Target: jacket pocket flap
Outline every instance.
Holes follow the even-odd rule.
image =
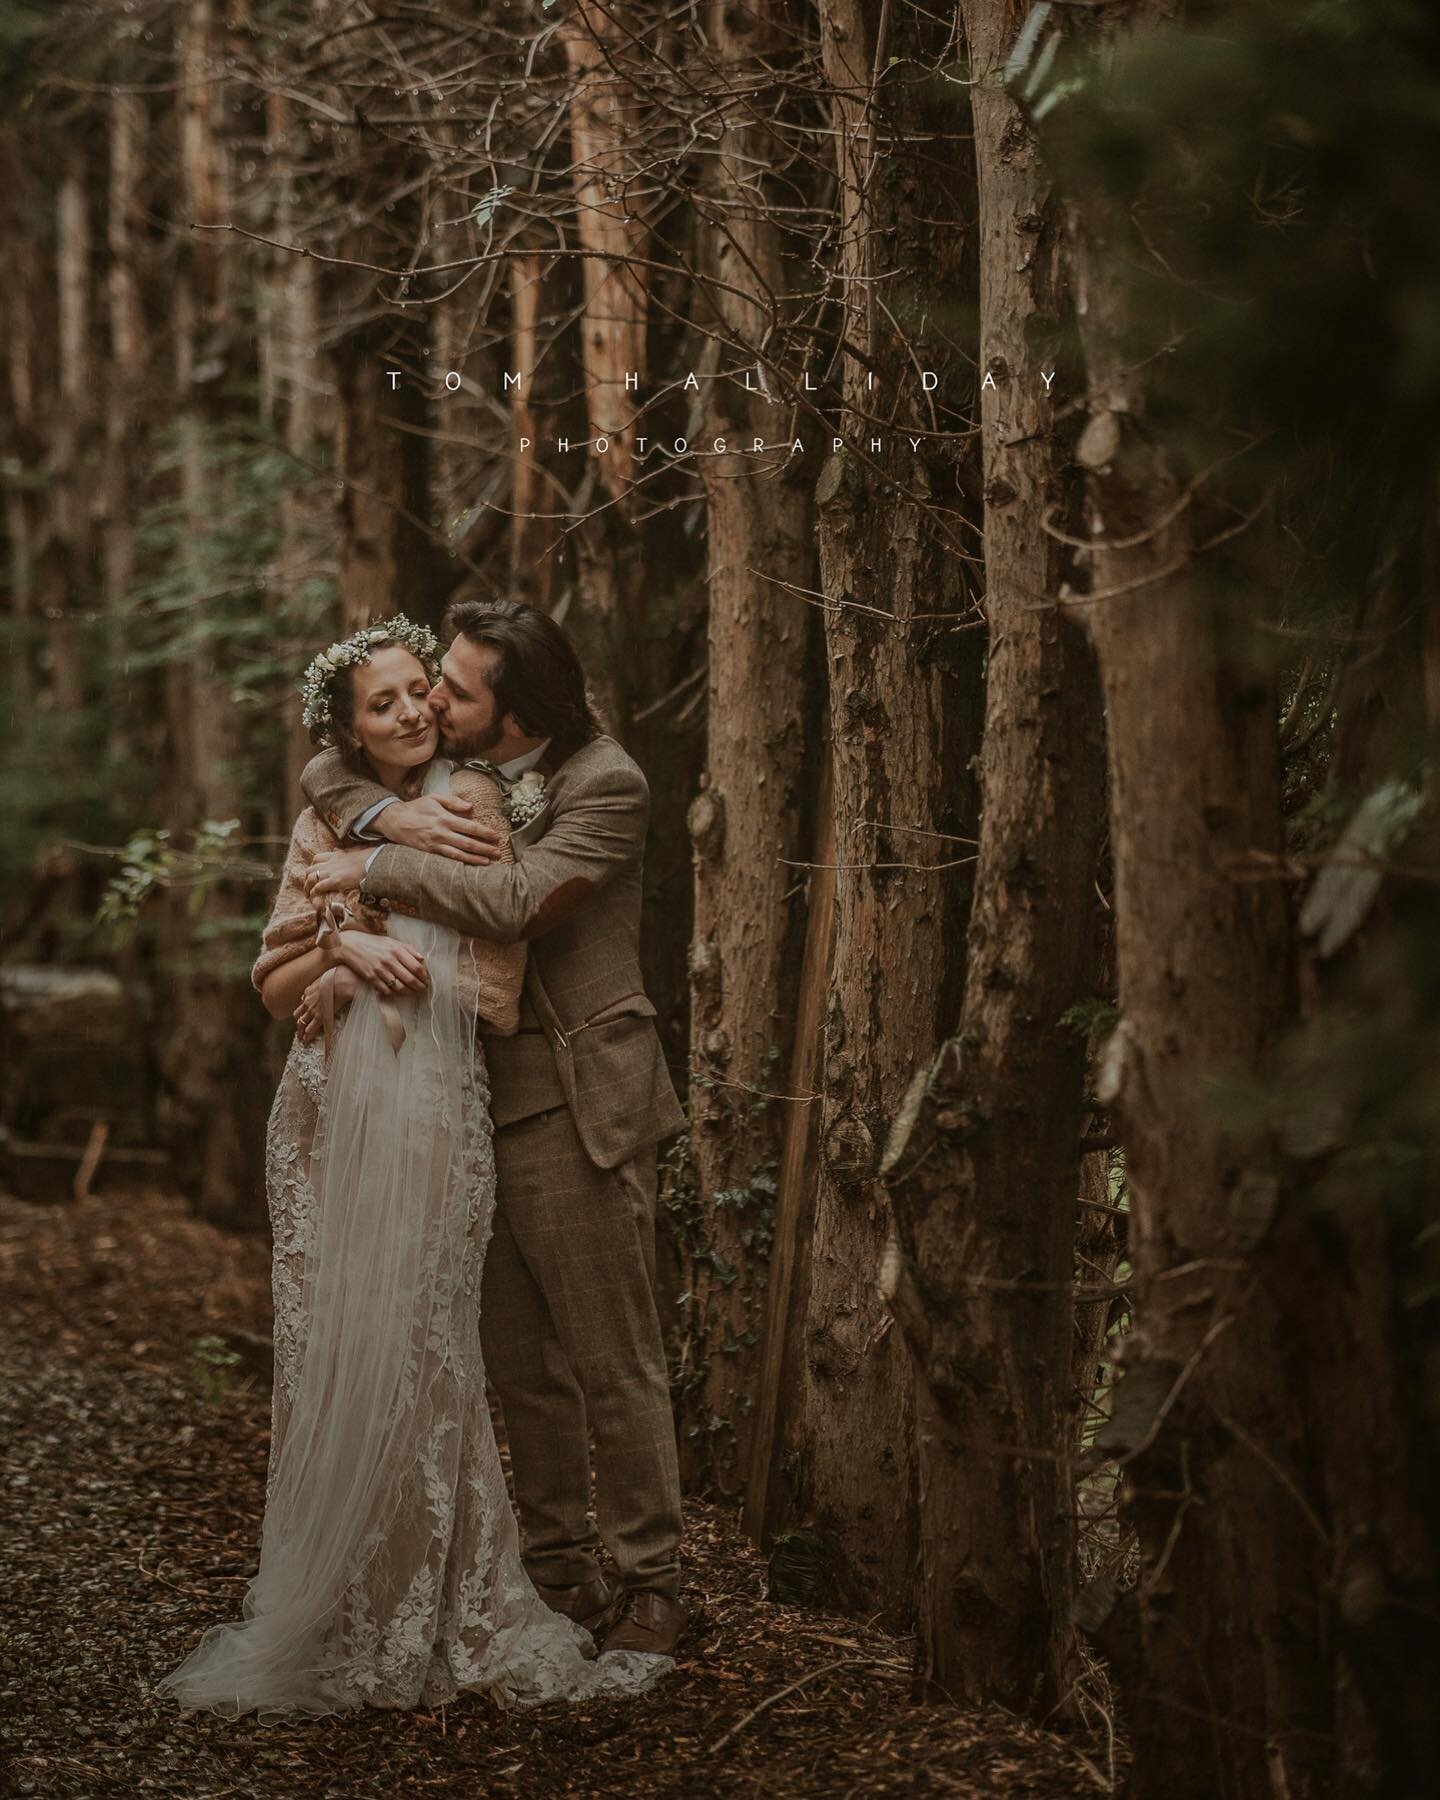
[[[567,1029],[572,1036],[582,1031],[629,1017],[655,1018],[657,1009],[642,991],[613,1002],[579,1023]]]

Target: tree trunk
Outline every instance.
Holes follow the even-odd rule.
[[[684,993],[691,885],[684,833],[685,809],[693,795],[695,730],[684,730],[691,708],[672,705],[677,681],[693,675],[703,599],[696,573],[697,546],[682,516],[657,507],[649,518],[637,518],[637,424],[653,329],[644,274],[632,261],[645,247],[647,229],[631,186],[646,191],[644,97],[627,64],[635,59],[630,29],[613,6],[582,0],[562,34],[571,80],[566,102],[572,155],[573,241],[581,252],[559,280],[547,275],[545,295],[557,317],[577,320],[566,344],[567,390],[546,408],[536,435],[550,451],[549,421],[578,448],[588,442],[583,474],[567,496],[568,470],[548,455],[540,464],[542,511],[563,515],[537,528],[542,555],[558,566],[551,601],[582,659],[600,716],[646,769],[651,788],[651,828],[646,870],[647,926],[641,964],[653,991],[678,997]],[[679,1004],[660,1020],[662,1034],[683,1087],[685,1025]]]
[[[318,374],[324,366],[318,347],[319,273],[313,260],[275,251],[260,276],[265,326],[261,359],[269,372],[267,418],[294,460],[279,499],[278,542],[267,588],[271,610],[294,673],[285,685],[282,716],[284,780],[266,824],[271,835],[285,836],[305,804],[299,778],[314,749],[303,726],[301,708],[294,691],[294,677],[320,644],[297,640],[292,622],[307,615],[300,596],[307,585],[335,577],[328,484],[318,476],[331,409]],[[297,179],[292,138],[297,129],[292,101],[285,94],[271,93],[266,101],[266,148],[274,194],[273,236],[283,245],[297,241]],[[320,634],[339,626],[338,617],[319,625]]]
[[[627,33],[614,9],[596,0],[577,0],[574,24],[563,36],[573,81],[569,112],[576,203],[575,233],[585,253],[581,266],[583,291],[582,356],[593,465],[604,488],[627,513],[634,495],[637,392],[646,371],[646,296],[643,272],[629,261],[641,252],[645,231],[629,200],[630,165],[626,142],[637,137],[636,96],[617,70],[616,58],[625,51]]]
[[[586,475],[571,506],[579,521],[571,529],[574,557],[573,602],[564,621],[585,664],[598,709],[611,731],[626,739],[631,716],[646,693],[634,653],[644,626],[650,574],[641,535],[629,523],[633,512],[638,389],[646,373],[647,299],[643,276],[629,262],[642,248],[645,231],[628,198],[636,98],[622,71],[627,35],[611,8],[582,0],[562,38],[572,78],[568,110],[573,161],[571,175],[575,201],[573,232],[579,248],[578,366],[588,438]]]
[[[123,94],[112,97],[109,110],[110,150],[107,234],[109,254],[108,286],[110,345],[105,423],[104,530],[103,555],[112,669],[117,667],[121,641],[116,615],[132,581],[134,562],[133,525],[136,503],[133,437],[143,381],[145,350],[144,322],[140,301],[137,261],[144,228],[140,185],[149,125],[143,102],[136,96]]]
[[[434,627],[453,582],[453,565],[434,526],[431,441],[437,405],[430,316],[419,295],[430,250],[430,191],[404,142],[379,136],[362,116],[336,138],[332,152],[337,198],[343,204],[345,225],[337,235],[336,253],[360,265],[323,284],[322,326],[334,375],[334,460],[338,489],[335,518],[343,633],[400,611]],[[388,95],[363,83],[335,97],[345,106],[379,111]],[[407,277],[375,276],[374,266],[413,272]]]
[[[681,1439],[687,1487],[735,1496],[746,1480],[766,1266],[774,1217],[784,1077],[791,1051],[798,953],[795,895],[808,815],[805,788],[809,608],[789,588],[814,589],[812,527],[807,492],[770,459],[709,454],[700,463],[707,501],[708,693],[706,768],[688,818],[695,868],[695,924],[691,947],[690,1142],[698,1213],[687,1255],[689,1369]],[[769,298],[783,286],[779,242],[759,174],[776,150],[754,118],[769,109],[754,81],[780,44],[771,8],[742,9],[717,0],[709,25],[720,85],[744,81],[752,103],[721,136],[708,209],[720,370],[708,380],[706,440],[774,436],[772,407],[730,373],[763,338]]]
[[[246,916],[246,896],[220,883],[196,906],[189,892],[173,891],[162,937],[173,979],[160,1062],[168,1086],[166,1131],[198,1215],[218,1223],[252,1228],[264,1222],[263,1137],[253,1128],[265,1115],[265,1065],[260,1054],[263,1020],[251,1003],[239,1004],[244,975],[232,965],[233,921]],[[219,235],[192,234],[183,246],[174,287],[172,324],[181,501],[187,525],[179,555],[189,559],[195,608],[208,606],[202,545],[226,510],[225,476],[215,468],[209,441],[223,417],[221,403],[198,378],[203,344],[225,331],[228,279]],[[192,620],[191,653],[166,668],[171,762],[176,777],[170,819],[184,832],[243,814],[235,770],[244,735],[225,672],[224,641]],[[192,0],[177,21],[177,60],[187,83],[181,95],[185,216],[191,220],[222,216],[228,206],[228,147],[218,127],[226,120],[223,89],[214,81],[216,24],[209,0]]]
[[[92,555],[94,536],[88,508],[97,460],[93,436],[94,366],[92,332],[93,296],[87,158],[78,146],[68,154],[57,197],[56,258],[58,340],[57,403],[51,449],[52,495],[51,540],[44,570],[47,591],[48,641],[54,695],[61,710],[76,713],[84,703],[90,646],[83,630],[84,595],[92,590]]]
[[[1440,1326],[1433,1298],[1440,1289],[1440,1137],[1430,1105],[1440,1063],[1440,978],[1433,949],[1440,926],[1440,808],[1433,780],[1425,777],[1416,827],[1381,856],[1399,865],[1360,908],[1347,898],[1369,875],[1355,868],[1352,842],[1316,877],[1301,914],[1302,930],[1315,930],[1328,893],[1350,907],[1348,936],[1313,946],[1303,969],[1309,1019],[1291,1048],[1283,1079],[1287,1141],[1303,1190],[1280,1227],[1277,1288],[1303,1352],[1329,1541],[1324,1591],[1331,1607],[1337,1786],[1347,1796],[1423,1794],[1440,1757],[1440,1458],[1440,1406],[1430,1371],[1440,1357]],[[1329,786],[1353,820],[1357,800],[1412,787],[1440,744],[1440,690],[1435,681],[1435,650],[1440,629],[1440,483],[1408,468],[1397,483],[1405,499],[1381,524],[1380,569],[1355,617],[1353,661],[1341,688]]]
[[[511,528],[509,546],[511,591],[548,611],[555,568],[554,559],[540,554],[549,536],[535,514],[554,508],[547,504],[546,489],[541,480],[537,454],[539,426],[532,390],[539,368],[539,328],[544,290],[541,257],[526,255],[513,258],[509,270],[511,309],[511,372],[520,372],[521,382],[509,391],[512,446]]]
[[[1275,695],[1236,660],[1236,620],[1227,629],[1199,575],[1181,477],[1147,413],[1141,375],[1148,353],[1115,275],[1125,257],[1144,260],[1118,209],[1083,201],[1070,207],[1067,227],[1091,403],[1076,455],[1088,473],[1089,591],[1073,597],[1099,654],[1110,751],[1120,1022],[1106,1049],[1099,1094],[1121,1126],[1131,1199],[1137,1318],[1102,1446],[1120,1458],[1142,1553],[1138,1589],[1115,1604],[1107,1627],[1134,1742],[1136,1791],[1173,1800],[1318,1792],[1327,1716],[1319,1665],[1317,1533],[1307,1491],[1302,1396],[1258,1252],[1281,1198],[1273,1157],[1228,1123],[1216,1096],[1223,1082],[1258,1071],[1287,1010],[1291,964],[1285,899],[1277,884],[1237,879],[1250,852],[1280,849]],[[1087,1619],[1103,1618],[1105,1596],[1088,1596]]]
[[[5,508],[4,533],[11,616],[18,622],[30,619],[36,607],[36,570],[42,501],[24,478],[26,472],[39,467],[42,454],[37,426],[36,375],[39,368],[37,310],[44,275],[32,232],[25,228],[26,209],[32,202],[22,160],[10,154],[10,144],[0,145],[0,228],[13,247],[8,280],[0,292],[0,329],[4,335],[6,407],[0,417],[0,440],[5,448],[0,473]]]
[[[428,378],[428,360],[422,353],[426,328],[420,315],[393,316],[379,299],[371,299],[369,321],[346,334],[333,351],[336,380],[336,463],[342,485],[337,506],[342,633],[401,611],[422,622],[438,624],[436,565],[439,558],[427,529],[429,510],[425,430],[429,425],[427,396],[422,385]]]
[[[936,371],[949,407],[968,379],[936,325],[936,310],[962,287],[965,238],[953,158],[963,156],[963,129],[954,112],[928,113],[911,62],[942,53],[918,14],[868,0],[839,0],[822,11],[822,46],[835,109],[844,311],[842,448],[828,460],[818,487],[836,826],[837,923],[823,1074],[822,1144],[806,1324],[807,1383],[798,1434],[796,1512],[809,1525],[834,1598],[901,1622],[911,1615],[915,1544],[911,1377],[907,1354],[879,1285],[890,1225],[879,1169],[883,1136],[919,1061],[929,1055],[955,1004],[975,806],[966,770],[979,738],[979,637],[963,630],[971,607],[958,506],[964,438],[916,392],[916,366]],[[905,286],[884,280],[893,269],[911,271]]]
[[[1017,20],[1005,0],[966,0],[966,21],[980,208],[980,311],[988,638],[980,839],[960,1025],[898,1116],[886,1160],[899,1241],[889,1285],[915,1361],[920,1512],[921,1622],[927,1669],[954,1698],[1021,1709],[1053,1705],[1070,1687],[1073,1545],[1072,1281],[1085,1073],[1084,1037],[1060,1021],[1094,987],[1097,901],[1093,889],[1103,817],[1103,748],[1094,665],[1080,630],[1054,606],[1065,554],[1045,522],[1068,514],[1048,383],[1073,394],[1073,370],[1059,370],[1065,307],[1059,220],[1034,143],[1000,81]]]
[[[821,1030],[833,956],[835,921],[835,833],[827,744],[817,809],[815,865],[808,873],[806,901],[807,925],[796,1007],[796,1021],[777,1186],[774,1239],[767,1281],[754,1430],[742,1521],[752,1540],[769,1547],[784,1504],[780,1453],[804,1385],[804,1316],[817,1179],[819,1097],[816,1090],[821,1052]]]

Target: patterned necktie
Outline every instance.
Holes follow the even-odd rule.
[[[503,795],[507,795],[516,784],[518,777],[508,776],[496,765],[486,760],[477,758],[461,763],[461,767],[478,771],[484,773],[497,783]]]

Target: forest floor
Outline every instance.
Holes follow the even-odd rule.
[[[51,1797],[151,1793],[201,1800],[362,1800],[399,1791],[448,1796],[1004,1795],[1053,1797],[1114,1791],[1114,1745],[1052,1734],[997,1711],[971,1713],[934,1699],[910,1673],[914,1645],[850,1619],[769,1603],[764,1564],[726,1510],[695,1504],[688,1510],[686,1600],[700,1618],[671,1681],[640,1700],[509,1715],[477,1698],[431,1713],[376,1712],[284,1728],[182,1716],[150,1692],[211,1623],[236,1616],[253,1565],[262,1507],[269,1415],[264,1337],[269,1325],[268,1251],[262,1240],[233,1237],[195,1221],[179,1196],[136,1191],[47,1206],[0,1196],[0,1533],[0,1793]],[[232,1329],[251,1334],[248,1364],[216,1367],[208,1341]]]

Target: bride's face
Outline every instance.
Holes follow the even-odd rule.
[[[434,755],[438,740],[437,724],[427,703],[431,684],[419,659],[400,645],[375,650],[367,661],[356,666],[353,672],[354,717],[352,730],[356,741],[378,771],[404,770],[428,761]]]

